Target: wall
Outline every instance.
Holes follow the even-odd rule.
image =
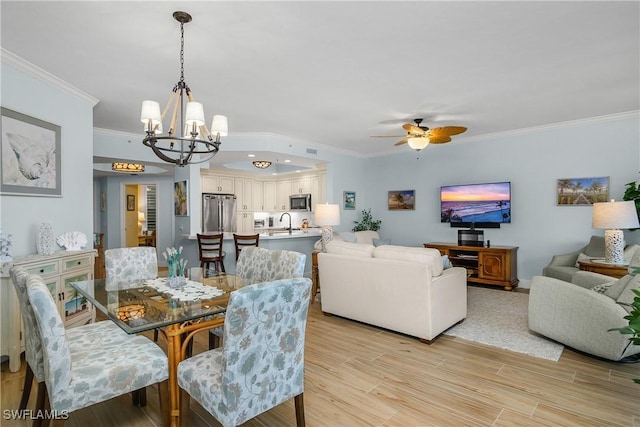
[[[391,155],[368,160],[365,173],[368,178],[365,194],[375,218],[382,219],[381,237],[390,238],[393,244],[419,246],[428,241],[457,242],[457,229],[440,223],[439,200],[440,185],[504,181],[512,181],[512,224],[502,224],[501,229],[484,229],[485,240],[490,239],[492,246],[518,246],[518,272],[524,288],[533,276],[539,275],[553,254],[569,252],[585,245],[592,234],[603,235],[605,230],[591,229],[592,208],[587,206],[556,206],[556,179],[610,176],[610,197],[621,200],[625,184],[638,179],[640,148],[640,120],[637,112],[610,117],[522,131],[480,142],[458,143],[454,141],[445,145],[428,147],[417,157],[415,152],[407,150]],[[416,189],[416,207],[414,211],[388,211],[387,206],[387,191],[405,189]],[[640,232],[624,231],[627,242],[640,243]]]
[[[93,229],[92,169],[93,107],[98,100],[70,86],[44,71],[2,49],[1,80],[2,106],[57,125],[61,128],[62,197],[41,197],[4,195],[0,196],[0,224],[4,233],[12,233],[13,239],[12,256],[18,256],[36,253],[36,238],[39,224],[46,221],[51,222],[56,236],[65,232],[74,231],[84,232],[91,246]]]

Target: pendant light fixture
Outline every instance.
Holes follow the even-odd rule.
[[[193,163],[202,163],[208,161],[216,155],[221,143],[220,138],[228,134],[227,116],[214,115],[210,131],[205,124],[203,105],[199,102],[195,102],[193,94],[184,79],[184,24],[192,21],[192,16],[185,12],[177,11],[172,15],[180,24],[181,37],[180,58],[180,79],[173,89],[169,100],[161,114],[159,102],[147,100],[143,101],[140,120],[144,125],[146,136],[142,143],[151,148],[158,157],[164,161],[181,166]],[[171,108],[171,119],[167,133],[163,134],[162,121]],[[178,123],[180,128],[176,129]]]
[[[253,161],[252,164],[257,168],[261,169],[265,169],[269,167],[272,163],[273,162],[267,161]]]
[[[419,137],[415,137],[409,138],[407,142],[410,148],[414,149],[418,152],[428,146],[430,142],[428,138],[429,137],[420,136]]]
[[[145,165],[137,163],[117,162],[112,162],[112,170],[117,172],[134,173],[141,173],[145,171]]]

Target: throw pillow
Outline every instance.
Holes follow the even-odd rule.
[[[603,294],[616,282],[614,281],[615,282],[610,282],[596,285],[591,288],[594,291]]]
[[[354,232],[341,232],[340,235],[346,242],[355,243],[357,242],[357,238]]]
[[[590,261],[592,258],[584,253],[580,253],[578,256],[577,261],[576,259],[575,267],[580,267],[579,262],[582,261]]]
[[[390,243],[390,239],[381,239],[373,238],[372,240],[373,244],[375,247],[383,245],[389,245]]]
[[[619,279],[612,284],[603,294],[615,300],[619,300],[618,299],[622,293],[634,276],[630,275],[626,275]]]
[[[631,279],[628,284],[623,290],[621,294],[617,300],[617,303],[620,304],[629,314],[632,310],[632,306],[634,299],[637,295],[632,290],[640,290],[640,274],[635,276],[629,276],[633,278]]]
[[[448,255],[442,255],[443,269],[447,269],[452,267],[451,261],[449,260]]]

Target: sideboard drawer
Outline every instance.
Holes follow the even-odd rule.
[[[63,261],[63,272],[65,272],[76,269],[90,267],[93,265],[92,261],[92,257],[84,257],[66,260]]]
[[[59,275],[59,262],[57,261],[48,263],[27,267],[26,270],[29,274],[35,274],[39,275],[44,278],[53,275]]]

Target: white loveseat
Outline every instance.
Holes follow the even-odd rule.
[[[318,254],[322,311],[417,337],[422,341],[430,342],[442,332],[466,317],[467,307],[466,282],[466,269],[458,267],[444,269],[441,256],[438,250],[425,248],[384,245],[376,247],[370,244],[343,242],[333,240],[327,246],[327,252]]]

